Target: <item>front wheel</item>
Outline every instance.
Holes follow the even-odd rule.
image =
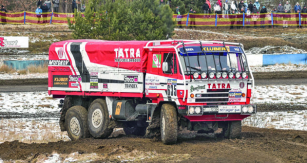
[[[161,110],[160,123],[161,139],[164,144],[175,144],[177,141],[177,134],[178,130],[177,115],[176,109],[173,105],[169,104],[163,104]]]
[[[87,111],[84,107],[80,106],[72,106],[74,107],[69,108],[67,112],[66,113],[65,120],[65,124],[69,138],[72,140],[77,140],[83,138],[87,138],[90,136],[89,134],[87,120]]]
[[[237,139],[235,138],[240,139],[241,137],[241,130],[242,128],[241,121],[232,121],[227,123],[229,124],[225,126],[227,127],[222,130],[226,130],[222,132],[224,132],[224,137],[230,139]]]

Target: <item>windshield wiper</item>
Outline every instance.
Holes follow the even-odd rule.
[[[200,71],[202,69],[194,68],[196,67],[186,66],[187,67],[188,67],[195,70],[199,70]]]

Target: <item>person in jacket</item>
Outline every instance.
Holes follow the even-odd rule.
[[[234,2],[236,9],[236,15],[238,12],[238,5],[237,1],[234,1]]]
[[[302,13],[307,13],[307,9],[306,6],[304,6],[301,12]]]
[[[53,7],[54,11],[52,12],[59,12],[59,8],[60,0],[55,0],[51,1],[53,2]]]
[[[202,8],[204,12],[204,14],[209,14],[209,6],[207,2],[205,2],[202,7]]]
[[[236,14],[237,7],[236,6],[234,1],[232,1],[231,4],[231,12],[232,14]]]
[[[284,12],[284,8],[281,4],[281,2],[277,8],[277,12],[279,13],[283,13]]]
[[[244,1],[245,11],[244,11],[246,14],[248,6],[247,0]]]
[[[85,12],[86,7],[84,3],[81,7],[80,12]]]
[[[301,7],[298,2],[297,2],[294,8],[295,13],[298,13],[298,10],[301,11]]]
[[[45,2],[41,7],[42,11],[43,23],[47,23],[47,18],[48,14],[47,13],[49,10],[48,6],[47,6]]]
[[[226,0],[224,4],[223,5],[223,10],[225,15],[228,15],[229,13],[230,6],[228,2],[228,0]]]
[[[216,2],[216,5],[215,3],[214,8],[215,14],[221,14],[221,8],[218,2]]]
[[[261,19],[261,25],[262,23],[261,27],[264,28],[265,28],[265,24],[264,26],[265,22],[265,15],[260,15]],[[267,13],[267,8],[264,6],[263,6],[260,12],[260,13],[265,14]]]
[[[42,6],[42,1],[40,0],[38,0],[37,4],[37,8]]]
[[[211,4],[209,0],[206,0],[207,5],[208,3],[209,9],[209,13],[213,12],[211,10]]]
[[[248,7],[250,11],[250,13],[253,9],[253,5],[251,0],[249,4],[248,3]]]
[[[238,8],[240,13],[244,13],[245,11],[245,6],[243,2],[243,0],[239,3]]]
[[[254,5],[253,8],[252,13],[254,13],[254,14],[258,12],[256,5]]]
[[[263,6],[260,12],[261,13],[267,13],[267,8],[264,6]]]
[[[292,8],[288,1],[287,1],[285,5],[284,6],[285,13],[290,13],[291,12],[291,8]]]
[[[51,1],[50,0],[46,0],[45,3],[48,8],[48,12],[51,12]]]
[[[258,0],[255,0],[257,1],[253,4],[256,6],[257,10],[258,12],[260,8],[260,2],[259,4]]]
[[[74,10],[76,9],[77,11],[77,4],[76,0],[73,0],[72,3],[72,12],[76,11]]]
[[[8,11],[6,10],[4,4],[3,6],[2,4],[1,9],[0,11],[6,13]]]
[[[41,10],[40,6],[38,6],[35,12],[37,17],[37,23],[40,23],[41,16],[42,12],[42,8]]]
[[[221,9],[222,9],[222,5],[221,0],[218,0],[218,4],[219,4]]]

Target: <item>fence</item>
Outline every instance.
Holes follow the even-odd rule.
[[[204,26],[219,27],[225,26],[232,27],[236,26],[240,27],[261,26],[285,26],[283,25],[292,26],[298,26],[302,27],[307,26],[307,13],[269,13],[267,14],[253,14],[249,15],[245,14],[234,14],[230,15],[218,14],[191,14],[177,15],[173,15],[173,20],[176,21],[176,26],[179,27],[206,27]],[[67,18],[69,17],[74,22],[74,17],[73,13],[55,13],[49,12],[39,15],[34,12],[24,11],[26,12],[10,13],[6,13],[0,12],[0,23],[15,24],[67,24]]]
[[[231,27],[237,26],[238,27],[246,27],[269,26],[296,26],[294,27],[301,26],[299,27],[307,26],[307,13],[269,13],[265,14],[249,14],[251,15],[243,14],[233,14],[229,15],[219,14],[191,14],[177,15],[173,15],[173,20],[176,21],[176,27],[203,27],[207,26],[216,27],[226,26]]]
[[[73,13],[55,13],[49,12],[41,14],[37,14],[34,12],[30,12],[26,11],[24,12],[12,13],[8,13],[0,12],[0,23],[5,24],[37,24],[41,25],[48,24],[66,24],[68,23],[67,20],[68,17],[71,18],[71,21],[74,21],[74,17]]]

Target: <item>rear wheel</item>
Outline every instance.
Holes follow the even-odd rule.
[[[229,124],[227,125],[226,126],[223,130],[226,130],[222,132],[224,133],[224,136],[225,138],[232,139],[237,139],[235,138],[240,139],[241,137],[241,131],[242,127],[241,125],[241,121],[232,121],[227,123]]]
[[[176,109],[173,105],[169,104],[163,104],[161,110],[160,123],[161,139],[164,144],[173,144],[177,142],[177,134],[178,130],[177,115]]]
[[[136,122],[129,122],[125,124],[123,129],[124,129],[126,135],[131,135],[144,136],[146,132],[146,127],[139,127]]]
[[[88,110],[88,119],[89,131],[91,135],[95,138],[106,138],[112,133],[113,129],[114,128],[108,128],[110,122],[109,117],[109,115],[106,103],[104,99],[95,99],[91,104]]]
[[[65,117],[65,125],[69,136],[71,140],[77,140],[83,138],[87,138],[90,136],[89,134],[87,120],[87,111],[84,107],[80,106],[74,106],[69,109],[68,110]]]

